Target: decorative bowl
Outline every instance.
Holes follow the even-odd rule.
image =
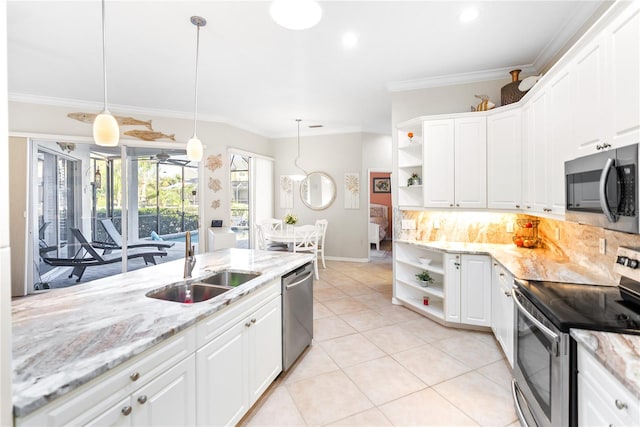
[[[429,265],[432,261],[433,260],[429,258],[419,257],[418,259],[419,263],[425,265]]]

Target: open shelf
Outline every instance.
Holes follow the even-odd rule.
[[[403,295],[396,295],[396,299],[400,301],[404,304],[410,305],[416,309],[416,310],[424,312],[433,316],[444,320],[444,314],[442,301],[436,301],[430,300],[428,307],[424,305],[421,298],[414,297],[410,297]]]
[[[419,263],[416,256],[416,260],[414,261],[406,259],[398,258],[395,260],[399,263],[414,267],[431,272],[441,275],[444,275],[444,269],[442,264],[425,264]]]
[[[427,287],[423,287],[419,285],[415,282],[404,279],[397,279],[397,283],[412,288],[417,291],[419,291],[428,295],[437,298],[442,299],[444,298],[443,285],[440,283],[433,283]]]

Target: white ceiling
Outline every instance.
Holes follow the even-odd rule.
[[[325,133],[357,131],[387,133],[391,131],[391,88],[417,88],[434,83],[437,77],[471,73],[468,79],[498,75],[508,78],[505,67],[541,68],[603,3],[599,1],[322,1],[323,18],[316,27],[301,32],[282,29],[269,18],[269,1],[106,1],[107,54],[109,102],[114,113],[167,115],[192,118],[196,31],[189,19],[193,14],[205,17],[209,23],[201,29],[200,58],[199,118],[226,122],[268,137],[295,136],[295,118],[303,118],[302,134],[312,134],[304,125],[323,123]],[[11,99],[84,106],[86,112],[101,110],[102,97],[100,1],[37,1],[9,0],[8,5],[8,42],[9,88]],[[481,12],[478,20],[464,24],[457,17],[466,6],[474,6]],[[341,37],[347,30],[359,34],[359,46],[349,50],[342,48]]]

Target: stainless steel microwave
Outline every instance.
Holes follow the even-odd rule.
[[[597,226],[612,230],[638,234],[639,230],[638,203],[638,144],[633,145],[587,156],[565,162],[566,198],[566,220]]]

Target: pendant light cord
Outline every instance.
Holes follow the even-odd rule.
[[[300,157],[300,125],[301,119],[296,119],[297,123],[297,156],[295,160],[294,161],[295,166],[299,169],[306,175],[307,175],[307,173],[303,168],[299,166],[298,161]]]
[[[102,49],[103,71],[104,93],[104,113],[109,113],[107,105],[108,105],[107,100],[107,84],[106,63],[106,57],[105,44],[106,46],[105,37],[106,39],[105,32],[105,0],[102,0]]]
[[[193,137],[196,138],[197,132],[197,109],[198,101],[197,103],[198,97],[198,70],[199,48],[199,39],[200,23],[196,24],[197,28],[197,37],[196,50],[195,73],[195,78],[194,101],[194,128]]]

